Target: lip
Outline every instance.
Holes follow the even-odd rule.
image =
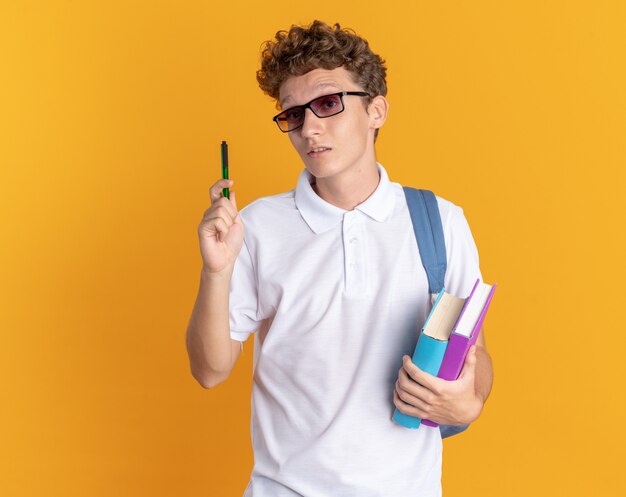
[[[307,153],[308,156],[312,158],[322,157],[332,151],[332,148],[328,147],[320,146],[315,146],[308,152]],[[313,152],[312,150],[317,148],[326,148],[326,150],[319,152]]]

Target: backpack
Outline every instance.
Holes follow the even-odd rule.
[[[403,187],[414,230],[415,236],[419,249],[422,264],[426,272],[431,296],[436,295],[444,288],[444,282],[447,265],[446,250],[442,224],[437,202],[435,195],[430,190],[420,190],[408,187]],[[470,424],[464,426],[444,425],[439,425],[442,439],[465,431]]]

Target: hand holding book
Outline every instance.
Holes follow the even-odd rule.
[[[424,371],[414,364],[409,356],[403,356],[403,365],[401,369],[394,393],[394,404],[409,416],[427,420],[433,420],[440,424],[453,425],[465,425],[474,421],[481,412],[483,403],[475,391],[475,376],[476,356],[473,347],[466,356],[461,375],[456,381],[448,381],[432,375]]]
[[[473,411],[478,410],[477,416],[480,412],[482,405],[474,390],[475,354],[468,356],[468,351],[476,342],[496,287],[481,283],[477,280],[468,298],[462,299],[449,294],[443,290],[439,294],[423,327],[416,346],[412,361],[405,359],[394,394],[394,402],[396,409],[392,419],[400,425],[415,429],[423,423],[434,428],[439,425],[428,418],[446,419],[446,424],[462,425],[467,423],[462,420],[472,416]],[[465,363],[467,369],[459,376]],[[450,395],[455,399],[452,403],[448,402]],[[450,381],[458,379],[464,381]]]

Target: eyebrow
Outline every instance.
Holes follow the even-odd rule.
[[[323,82],[318,84],[315,88],[317,89],[321,89],[328,86],[331,86],[341,90],[342,89],[336,82],[330,81],[328,82]],[[280,103],[282,109],[283,108],[284,104],[293,98],[289,95],[282,99]]]

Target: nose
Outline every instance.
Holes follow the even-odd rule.
[[[304,138],[320,134],[322,129],[322,119],[316,116],[311,109],[307,108],[305,111],[304,121],[301,129],[301,133]]]

